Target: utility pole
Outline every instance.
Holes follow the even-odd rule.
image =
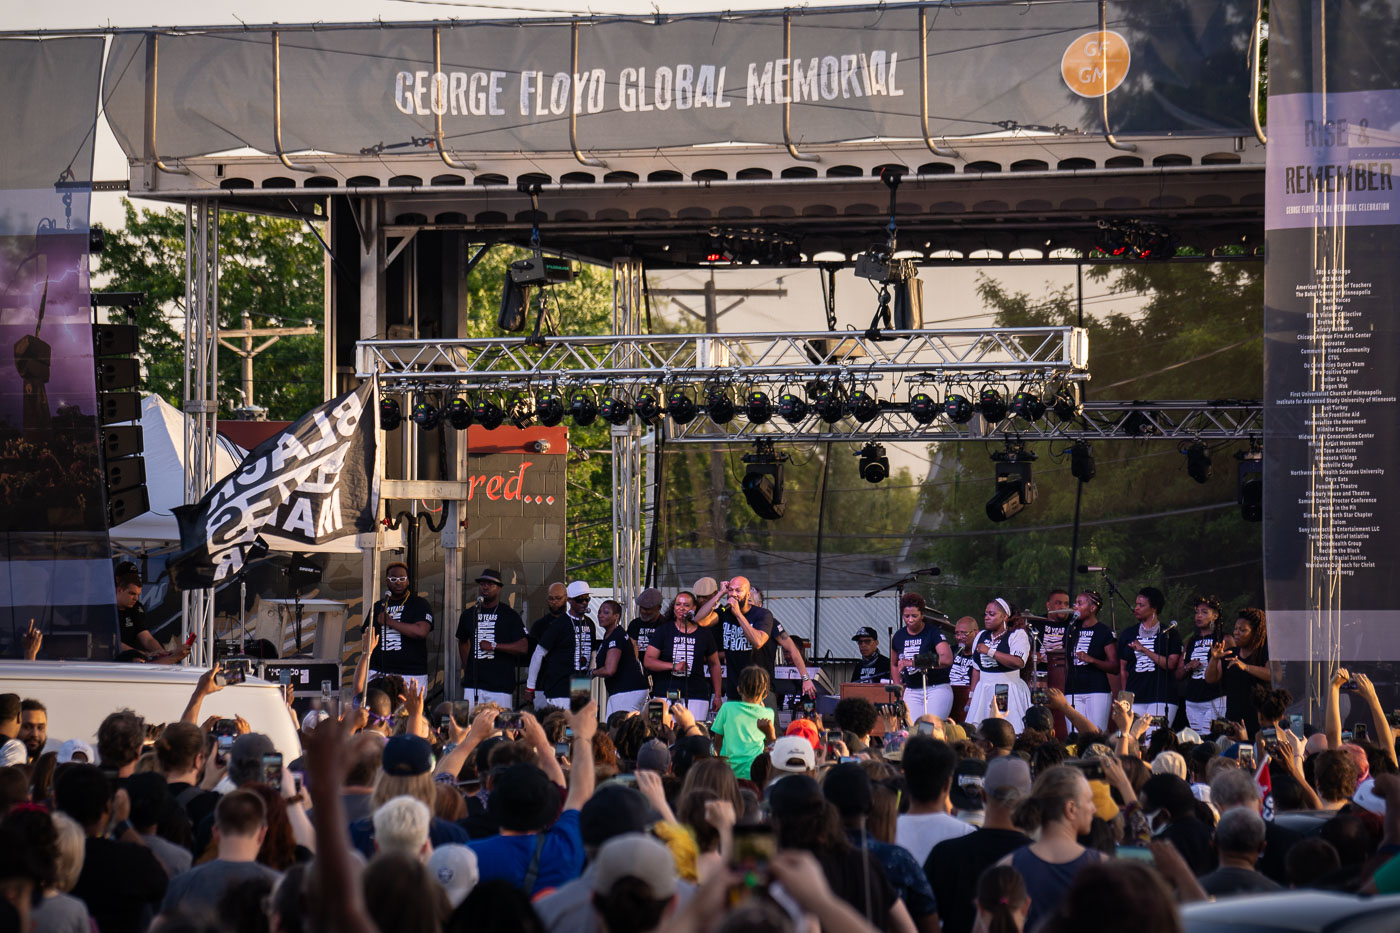
[[[241,317],[242,328],[219,330],[219,343],[240,358],[243,402],[239,409],[244,415],[244,420],[263,420],[255,416],[258,410],[255,404],[253,392],[253,358],[268,349],[283,336],[310,335],[317,333],[317,328],[308,320],[306,326],[288,327],[254,328],[249,313],[245,310]],[[242,346],[235,345],[225,338],[241,338]],[[252,342],[259,337],[268,338],[255,347]]]
[[[709,278],[701,288],[653,289],[651,293],[658,298],[668,298],[686,315],[704,323],[704,333],[714,334],[719,332],[719,318],[740,306],[749,297],[768,297],[785,298],[788,294],[779,277],[777,288],[716,288],[714,269],[710,268]],[[730,560],[725,509],[725,485],[726,470],[723,455],[712,445],[707,445],[708,449],[711,495],[710,510],[717,569],[723,575],[720,579],[729,579]],[[703,314],[687,306],[680,298],[703,296],[704,307]],[[736,299],[721,309],[717,306],[720,297]],[[741,408],[743,400],[739,399],[737,403]]]

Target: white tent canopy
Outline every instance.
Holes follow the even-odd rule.
[[[137,547],[157,547],[179,541],[178,527],[172,509],[184,503],[185,474],[184,424],[186,416],[157,395],[143,397],[141,421],[148,492],[150,507],[148,511],[112,528],[110,533],[113,544]],[[216,444],[216,475],[219,480],[236,468],[246,454],[245,450],[221,435]]]

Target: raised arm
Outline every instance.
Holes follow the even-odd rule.
[[[1370,710],[1376,729],[1376,739],[1393,764],[1397,764],[1394,739],[1390,724],[1377,696],[1374,686],[1367,675],[1359,673],[1353,676],[1358,686],[1358,691]]]
[[[208,696],[223,689],[221,685],[216,682],[216,676],[221,670],[221,665],[216,661],[214,666],[200,676],[180,720],[182,722],[196,725],[200,724],[199,715],[203,699]]]
[[[595,784],[594,759],[592,741],[597,729],[597,704],[591,701],[576,713],[569,714],[568,719],[573,732],[576,752],[572,756],[568,790],[564,805],[564,810],[579,809],[592,796]]]

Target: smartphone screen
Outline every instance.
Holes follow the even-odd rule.
[[[1301,736],[1304,728],[1304,720],[1302,715],[1295,714],[1290,717],[1291,727],[1291,731],[1296,735]]]
[[[281,685],[285,688],[291,684],[291,668],[282,668],[279,673],[279,680]]]
[[[1119,692],[1116,698],[1118,702],[1125,702],[1130,708],[1133,704],[1135,699],[1135,692],[1123,690]]]
[[[753,888],[767,884],[769,865],[776,852],[776,841],[771,827],[764,825],[745,825],[733,827],[733,852],[731,858],[731,868],[742,876],[742,886]]]
[[[1031,701],[1033,705],[1040,706],[1048,706],[1049,698],[1047,687],[1034,687],[1031,691]]]
[[[324,704],[328,704],[332,697],[333,686],[331,680],[322,680],[320,686],[321,699]]]
[[[440,725],[440,730],[445,734],[450,734],[450,726],[451,718],[450,714],[445,714],[441,716]]]
[[[226,765],[235,737],[231,734],[219,734],[218,739],[216,757],[216,763],[220,766]]]
[[[681,695],[680,691],[675,690],[671,690],[667,692],[666,698],[669,703],[678,703],[681,699]]]
[[[916,724],[916,734],[921,735],[932,736],[934,733],[934,724],[926,721],[921,721]]]
[[[1353,725],[1352,730],[1354,740],[1360,740],[1365,741],[1368,737],[1368,728],[1366,723],[1357,722]]]
[[[592,686],[592,682],[591,678],[584,676],[573,676],[570,682],[570,693],[591,693]]]
[[[1267,727],[1259,730],[1258,736],[1261,741],[1266,743],[1276,741],[1277,737],[1277,730],[1273,727]]]
[[[1121,845],[1116,847],[1115,853],[1115,857],[1123,859],[1127,859],[1135,861],[1153,862],[1154,858],[1151,849],[1145,846],[1125,846]]]
[[[663,718],[665,707],[665,702],[659,699],[654,699],[648,702],[648,715],[653,724],[659,725],[663,722]]]
[[[270,753],[262,756],[262,782],[271,786],[280,788],[282,783],[283,757],[280,753]]]
[[[1253,746],[1241,745],[1238,750],[1238,761],[1240,768],[1252,772],[1256,769],[1256,763]]]
[[[998,709],[1003,712],[1008,711],[1009,705],[1009,685],[1005,684],[996,684],[994,688],[994,694]]]

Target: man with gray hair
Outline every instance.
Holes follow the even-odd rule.
[[[1247,809],[1258,815],[1262,815],[1262,790],[1251,774],[1238,768],[1226,768],[1215,775],[1210,784],[1210,802],[1223,818],[1228,811],[1236,809]],[[1269,820],[1265,821],[1264,854],[1257,862],[1258,871],[1278,885],[1288,885],[1285,856],[1289,848],[1303,838],[1302,834]]]
[[[377,852],[396,852],[426,863],[432,849],[429,838],[429,828],[433,814],[424,803],[410,796],[398,796],[384,803],[372,816],[375,833],[374,842]]]
[[[1214,898],[1281,890],[1281,886],[1258,872],[1255,865],[1265,847],[1266,826],[1262,817],[1251,808],[1241,806],[1226,811],[1216,825],[1215,842],[1220,867],[1198,878],[1201,887]]]

